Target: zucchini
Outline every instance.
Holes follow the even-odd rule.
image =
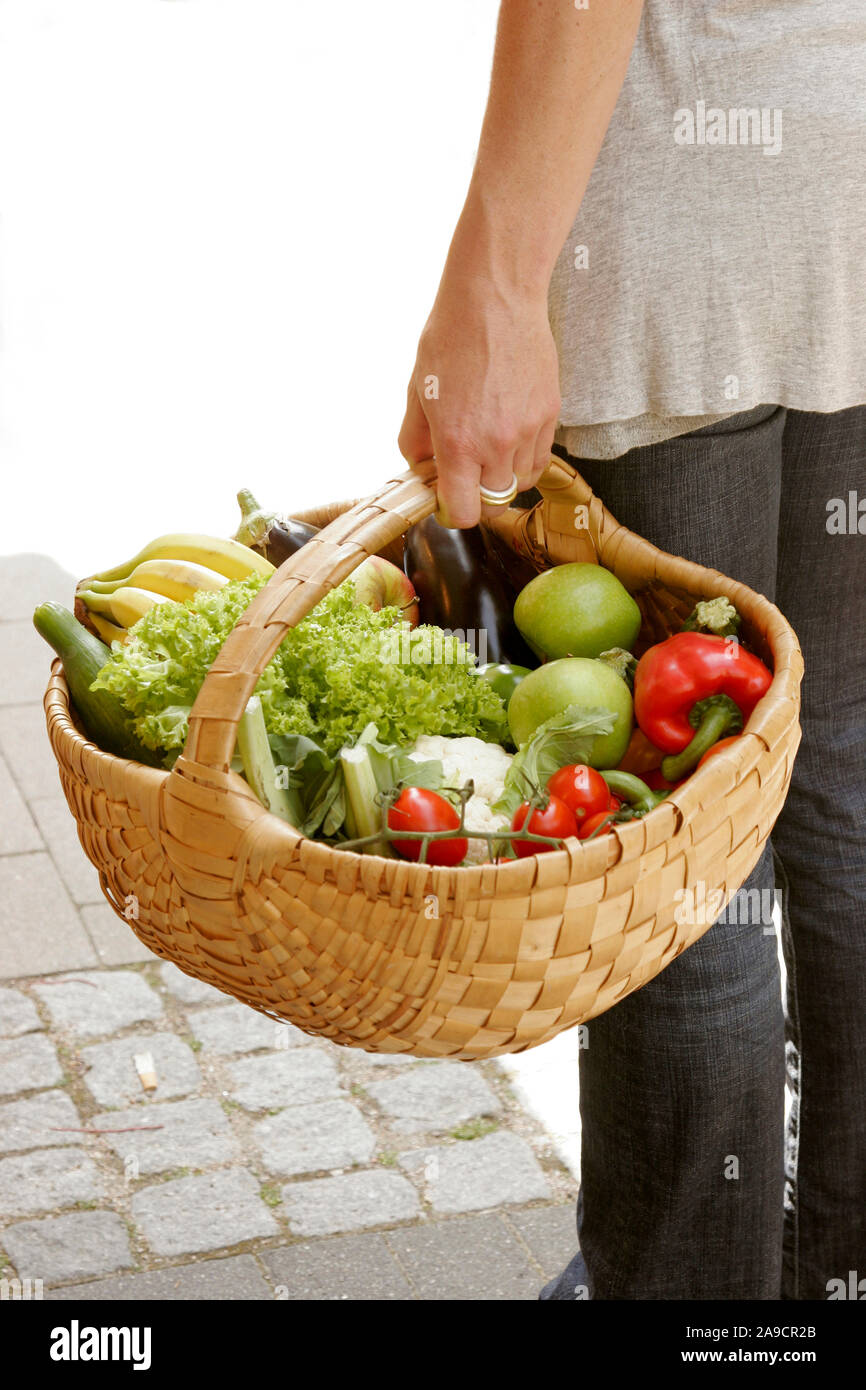
[[[37,607],[33,615],[34,626],[62,660],[64,674],[75,709],[86,734],[97,746],[107,752],[153,766],[161,765],[161,758],[140,743],[134,731],[131,717],[115,694],[101,690],[91,691],[90,686],[111,656],[111,649],[85,628],[68,609],[54,602],[46,602]]]

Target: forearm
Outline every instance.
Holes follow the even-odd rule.
[[[493,282],[517,284],[531,294],[546,295],[554,264],[579,208],[625,76],[643,8],[643,0],[590,0],[589,9],[576,9],[572,0],[501,0],[489,96],[468,196],[449,250],[446,274],[489,277]]]
[[[502,0],[487,107],[466,202],[454,233],[436,299],[420,339],[399,440],[400,452],[428,476],[434,459],[440,517],[457,526],[475,526],[480,516],[479,486],[498,492],[531,485],[547,467],[560,409],[558,358],[549,320],[547,298],[551,273],[576,215],[621,89],[640,20],[644,0],[589,0],[590,9],[575,9],[574,0]]]

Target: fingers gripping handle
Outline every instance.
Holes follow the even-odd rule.
[[[190,715],[184,759],[221,771],[227,771],[234,751],[238,724],[256,683],[288,630],[302,620],[329,591],[347,577],[358,565],[436,509],[436,492],[413,471],[407,471],[338,517],[283,563],[253,600],[223,644],[201,688]]]

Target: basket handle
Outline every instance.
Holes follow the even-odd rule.
[[[302,620],[329,591],[348,576],[362,561],[402,535],[410,527],[436,510],[436,491],[411,469],[385,484],[378,492],[360,501],[330,523],[281,565],[257,594],[223,644],[208,673],[191,710],[184,760],[227,773],[233,753],[239,721],[257,682],[288,630]],[[415,466],[432,476],[436,466],[431,458]]]

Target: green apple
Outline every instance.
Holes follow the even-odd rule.
[[[538,655],[552,659],[567,657],[596,657],[612,647],[631,649],[637,637],[641,621],[639,606],[614,574],[599,564],[575,562],[556,566],[537,575],[519,592],[514,609],[515,624],[528,644]]]
[[[590,658],[568,657],[547,663],[528,674],[515,689],[508,704],[507,715],[512,738],[518,747],[527,741],[539,725],[572,705],[608,711],[618,716],[611,734],[597,736],[587,763],[594,768],[610,769],[617,766],[625,754],[632,731],[633,707],[631,692],[623,679],[609,665]]]

